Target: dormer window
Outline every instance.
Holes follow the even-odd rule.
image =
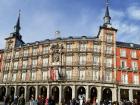
[[[81,43],[80,46],[80,51],[86,51],[86,43]]]

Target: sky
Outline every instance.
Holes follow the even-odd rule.
[[[55,32],[60,31],[59,37],[80,36],[97,36],[97,34],[99,30],[99,26],[103,25],[103,19],[105,12],[105,0],[0,0],[0,49],[4,48],[5,46],[5,38],[11,35],[9,34],[13,32],[14,32],[14,26],[16,23],[18,15],[19,10],[21,10],[21,34],[25,43],[29,43],[43,40],[56,38]],[[109,6],[112,26],[118,30],[116,37],[117,37],[117,41],[122,41],[132,43],[136,43],[140,44],[140,0],[109,0]]]

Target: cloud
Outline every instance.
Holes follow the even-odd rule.
[[[129,17],[136,20],[140,20],[140,6],[136,5],[133,5],[127,8],[127,12]]]

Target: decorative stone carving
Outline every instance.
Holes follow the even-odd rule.
[[[55,44],[51,46],[52,54],[52,62],[59,62],[60,60],[61,54],[60,56],[61,53],[62,48],[63,50],[63,45],[61,44],[62,45],[56,44]]]

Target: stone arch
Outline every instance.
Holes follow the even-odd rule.
[[[34,86],[30,86],[32,87],[29,87],[29,101],[31,98],[35,98],[36,93],[35,92],[36,90]]]
[[[102,101],[107,101],[108,102],[112,100],[112,92],[110,88],[105,88],[102,93]]]
[[[90,101],[92,102],[96,102],[97,95],[97,91],[96,87],[92,87],[90,90]]]
[[[46,98],[47,96],[47,88],[44,86],[43,85],[40,89],[40,95]]]
[[[56,86],[55,85],[52,89],[52,96],[54,99],[56,104],[57,103],[59,102],[59,88]]]
[[[85,98],[86,91],[84,87],[80,86],[77,90],[77,96],[78,100],[80,98]]]
[[[25,95],[25,89],[22,85],[20,88],[19,86],[19,91],[18,96],[20,97],[22,94]]]
[[[1,88],[0,86],[0,91],[1,89],[0,94],[0,101],[4,101],[4,97],[6,94],[6,89],[3,85]]]
[[[64,99],[66,104],[69,104],[70,100],[72,100],[72,88],[70,86],[66,86],[64,89]]]

